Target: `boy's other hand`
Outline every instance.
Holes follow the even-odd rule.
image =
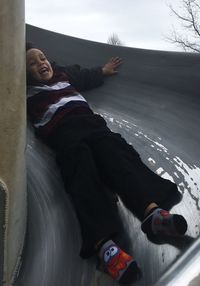
[[[122,59],[118,57],[113,57],[102,67],[102,71],[104,75],[113,75],[118,73],[117,69],[122,63]]]

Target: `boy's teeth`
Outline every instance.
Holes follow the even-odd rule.
[[[43,68],[43,70],[42,68],[40,72],[41,74],[47,72],[48,71],[47,68]]]

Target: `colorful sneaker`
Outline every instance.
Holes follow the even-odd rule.
[[[126,285],[133,282],[137,280],[141,277],[141,272],[137,265],[137,264],[133,257],[132,257],[122,250],[111,240],[110,240],[103,244],[99,252],[99,256],[100,260],[101,268],[113,278],[113,280],[117,281],[121,284]]]

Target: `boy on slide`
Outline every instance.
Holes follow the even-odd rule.
[[[116,240],[116,234],[120,233],[119,220],[113,206],[106,193],[105,186],[113,193],[118,195],[129,210],[140,218],[142,231],[150,237],[169,236],[183,236],[187,229],[187,223],[183,216],[176,214],[172,214],[163,208],[165,203],[178,192],[177,186],[170,181],[162,178],[150,170],[141,160],[137,151],[123,139],[120,134],[112,132],[107,126],[105,120],[99,115],[94,113],[85,98],[81,95],[81,91],[92,89],[102,85],[106,77],[117,74],[117,70],[123,61],[117,57],[112,58],[102,67],[96,67],[92,69],[82,69],[77,65],[63,67],[56,64],[51,64],[43,52],[29,43],[26,48],[27,72],[27,105],[28,115],[37,134],[46,144],[52,148],[56,155],[56,159],[65,185],[66,191],[70,196],[80,224],[82,237],[82,247],[79,255],[85,259],[95,254],[100,262],[101,268],[115,280],[124,285],[137,280],[140,276],[141,272],[134,258],[121,249]]]

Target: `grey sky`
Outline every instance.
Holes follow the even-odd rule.
[[[178,7],[180,0],[105,0],[75,0],[71,1],[61,0],[26,0],[26,22],[33,25],[68,35],[100,42],[107,42],[108,37],[113,33],[117,34],[122,42],[127,46],[150,49],[171,50],[180,50],[180,49],[164,40],[164,36],[169,34],[171,29],[172,25],[176,25],[176,21],[175,17],[170,16],[170,10],[166,3],[172,2],[174,7]]]

